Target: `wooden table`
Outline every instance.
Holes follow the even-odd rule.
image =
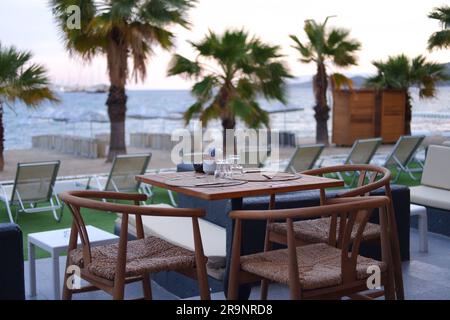
[[[248,197],[274,195],[281,193],[285,193],[309,190],[323,190],[327,188],[340,187],[344,186],[344,182],[340,180],[326,178],[313,176],[308,176],[299,174],[299,179],[286,181],[249,182],[235,186],[216,187],[180,187],[171,185],[171,180],[178,178],[190,178],[194,179],[203,175],[192,172],[184,172],[182,173],[166,173],[152,174],[141,176],[137,176],[136,180],[142,183],[148,184],[190,196],[206,200],[214,200],[237,199]]]
[[[276,181],[258,182],[248,182],[236,186],[216,187],[182,187],[173,185],[174,179],[182,178],[185,179],[196,179],[201,175],[193,172],[185,172],[181,173],[164,173],[144,175],[135,177],[137,181],[173,191],[194,198],[210,201],[231,199],[231,210],[242,210],[243,198],[247,197],[264,196],[270,196],[270,203],[268,209],[273,209],[275,206],[275,195],[282,193],[286,193],[299,191],[316,190],[321,190],[321,197],[325,197],[325,188],[344,187],[344,181],[314,176],[300,175],[298,179],[286,181]],[[227,253],[230,254],[234,224],[229,223],[227,229]],[[251,288],[248,286],[242,286],[239,291],[239,299],[248,299]],[[229,267],[227,262],[227,268],[224,279],[224,292],[226,293],[228,289],[228,281]],[[253,253],[254,249],[246,247],[244,241],[241,253],[244,255]]]

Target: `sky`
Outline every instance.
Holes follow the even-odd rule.
[[[309,19],[323,20],[326,16],[335,15],[329,24],[350,29],[352,36],[362,42],[358,65],[344,70],[339,69],[333,70],[353,74],[369,74],[375,71],[371,61],[384,59],[391,55],[402,53],[412,56],[424,54],[432,60],[438,62],[450,62],[450,52],[446,51],[427,52],[426,47],[428,37],[440,28],[437,22],[426,17],[434,7],[450,3],[444,0],[379,0],[375,1],[359,0],[314,0],[310,1],[298,0],[199,0],[197,7],[190,11],[191,31],[176,27],[172,30],[177,34],[176,46],[172,52],[157,50],[148,63],[148,78],[142,83],[129,82],[128,89],[187,89],[191,83],[179,77],[166,77],[167,67],[173,53],[176,52],[191,58],[195,55],[186,40],[200,40],[210,29],[219,33],[228,28],[244,28],[254,35],[261,37],[264,41],[281,46],[292,74],[301,79],[314,73],[315,67],[311,64],[307,65],[298,62],[298,53],[291,47],[292,43],[287,35],[296,34],[302,39],[306,39],[302,29],[304,20]],[[90,85],[108,82],[104,57],[99,57],[88,64],[75,57],[70,57],[65,50],[48,4],[48,0],[0,0],[0,41],[5,45],[13,45],[22,50],[31,50],[34,54],[34,61],[43,64],[47,69],[53,83],[64,85]]]

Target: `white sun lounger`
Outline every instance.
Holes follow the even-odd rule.
[[[395,168],[398,172],[392,181],[397,182],[402,172],[408,173],[412,180],[417,180],[413,173],[418,171],[409,167],[410,163],[414,158],[414,156],[425,138],[425,136],[422,135],[418,136],[404,136],[400,137],[389,155],[384,159],[374,159],[375,164],[383,166],[387,168]]]
[[[16,176],[13,184],[0,184],[0,199],[5,205],[8,216],[11,223],[18,219],[18,213],[29,213],[52,212],[55,219],[59,222],[62,216],[63,207],[54,191],[55,182],[60,165],[60,161],[50,161],[46,162],[18,163],[17,167]],[[15,220],[12,213],[12,206],[15,206]]]

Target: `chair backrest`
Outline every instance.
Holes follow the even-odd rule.
[[[391,264],[390,257],[389,246],[386,246],[388,237],[387,231],[389,227],[387,226],[388,220],[386,214],[389,203],[388,197],[372,197],[352,198],[346,202],[335,204],[313,207],[290,209],[255,211],[231,211],[230,217],[236,220],[235,223],[234,239],[239,239],[233,241],[232,255],[232,259],[239,258],[240,254],[241,240],[247,238],[242,233],[241,220],[259,220],[270,219],[274,221],[286,221],[288,230],[287,234],[287,238],[289,261],[289,282],[298,281],[298,263],[296,257],[296,245],[293,221],[300,219],[312,219],[322,217],[334,217],[339,216],[340,226],[339,231],[333,238],[330,233],[329,245],[337,247],[341,249],[340,262],[343,286],[353,282],[357,281],[357,273],[356,269],[360,246],[362,240],[363,232],[369,220],[375,209],[379,209],[381,234],[382,244],[381,248],[383,261],[389,265]],[[354,239],[352,235],[356,228],[356,233]],[[231,266],[236,266],[232,261]],[[333,259],[333,253],[329,258]]]
[[[423,172],[422,179],[422,184],[427,186],[449,190],[450,190],[450,147],[433,145],[428,147],[427,155]]]
[[[407,165],[413,157],[415,153],[422,143],[426,136],[420,135],[422,136],[403,136],[399,138],[392,151],[389,155],[386,161],[385,166],[390,166],[400,164],[403,166]]]
[[[382,142],[382,138],[376,138],[372,139],[364,139],[356,140],[344,164],[369,164]]]
[[[19,163],[18,162],[15,180],[12,192],[11,202],[16,202],[20,201],[25,202],[30,202],[49,201],[53,193],[53,189],[60,165],[60,161],[49,161],[47,162]]]
[[[137,236],[140,240],[145,237],[142,220],[141,216],[182,217],[191,217],[195,219],[205,216],[204,209],[165,208],[146,206],[140,206],[139,203],[147,200],[147,196],[143,194],[131,194],[116,192],[107,192],[99,191],[84,190],[80,191],[70,191],[59,194],[60,199],[67,205],[73,215],[72,228],[69,245],[69,251],[77,248],[77,236],[79,236],[83,251],[83,258],[86,264],[90,263],[92,258],[91,253],[91,245],[83,215],[81,213],[82,209],[89,209],[122,215],[122,221],[120,237],[120,243],[125,245],[119,245],[119,251],[124,250],[120,253],[123,257],[125,262],[128,234],[128,215],[136,215],[136,222]],[[198,223],[193,224],[194,234],[197,234],[201,242],[200,233]],[[195,241],[196,251],[198,247],[197,241]],[[131,202],[135,204],[126,204],[123,202]],[[107,199],[106,203],[100,199]],[[200,247],[202,255],[204,250]]]
[[[300,172],[311,169],[313,168],[316,162],[322,153],[325,147],[323,144],[315,144],[313,145],[306,145],[297,147],[297,148],[290,160],[288,166],[286,167],[286,171]]]
[[[115,157],[110,173],[105,186],[105,191],[114,191],[118,192],[129,191],[135,191],[139,188],[140,184],[139,182],[135,180],[135,176],[144,174],[147,168],[151,158],[152,154],[122,155]]]
[[[359,174],[358,182],[356,187],[351,189],[344,189],[339,195],[339,197],[349,197],[364,196],[380,188],[390,188],[391,173],[387,168],[366,164],[368,165],[343,165],[320,168],[302,172],[302,174],[318,176],[332,175],[338,173],[354,172]]]

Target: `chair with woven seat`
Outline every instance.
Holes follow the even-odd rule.
[[[68,251],[67,264],[63,292],[63,299],[71,299],[72,294],[89,291],[102,290],[112,295],[115,300],[124,298],[125,283],[142,281],[145,299],[152,299],[150,274],[165,271],[175,271],[198,280],[201,299],[210,299],[206,268],[207,259],[204,254],[198,219],[206,214],[200,209],[181,209],[157,206],[140,206],[139,203],[146,201],[148,196],[141,194],[131,194],[95,191],[73,191],[60,194],[61,199],[67,204],[73,214],[73,220]],[[168,217],[173,218],[176,224],[176,218],[192,218],[193,235],[195,250],[191,251],[153,236],[145,237],[142,220],[142,216]],[[91,247],[83,218],[80,212],[82,208],[121,214],[122,218],[119,243],[110,245]],[[69,288],[69,284],[74,265],[81,271],[80,277],[89,282],[91,286],[80,288]],[[128,229],[129,215],[135,216],[135,223],[138,240],[128,241]],[[105,202],[101,199],[120,201],[117,203]],[[81,247],[77,248],[78,236],[81,241]],[[122,203],[126,201],[132,201],[133,205]]]
[[[321,204],[324,205],[350,201],[346,198],[353,197],[368,196],[371,192],[384,187],[387,198],[392,199],[390,184],[391,174],[388,169],[371,165],[340,165],[342,166],[327,167],[305,171],[301,174],[317,176],[333,175],[351,172],[359,176],[357,186],[352,189],[345,189],[335,198],[327,199],[325,192],[321,193]],[[294,222],[294,236],[297,246],[305,245],[315,243],[324,243],[337,246],[336,237],[339,233],[343,222],[335,215],[328,217],[321,217],[314,219],[303,220]],[[393,256],[396,267],[396,277],[398,288],[398,297],[404,297],[401,270],[401,263],[400,252],[397,234],[397,229],[392,202],[391,200],[389,207],[388,214],[392,227],[389,231],[393,247]],[[272,243],[287,244],[288,227],[286,223],[282,223],[268,220],[266,239],[266,248],[270,248]],[[373,223],[366,223],[362,235],[361,240],[374,242],[380,240],[380,226]],[[350,240],[353,240],[356,236],[360,221],[357,220],[353,231],[350,236]],[[266,284],[265,283],[261,291],[263,299],[266,295]]]
[[[289,286],[292,299],[306,299],[341,298],[345,297],[370,299],[384,295],[386,299],[395,299],[394,271],[388,231],[390,220],[387,213],[390,203],[389,197],[364,197],[352,198],[348,202],[305,208],[262,211],[232,211],[229,216],[235,221],[228,295],[229,299],[236,299],[238,295],[238,285],[246,283],[251,283],[262,280],[280,283]],[[286,221],[288,231],[287,238],[287,249],[272,250],[244,256],[240,254],[242,235],[241,224],[243,220],[266,220],[268,219]],[[341,227],[336,235],[337,246],[324,243],[317,243],[298,247],[294,234],[294,219],[308,219],[328,216],[339,216],[341,223]],[[359,255],[359,250],[362,239],[363,230],[375,209],[379,211],[382,261],[364,257]],[[370,277],[375,269],[380,271],[380,285],[384,286],[383,290],[373,290]],[[353,237],[355,226],[357,230]]]
[[[371,165],[340,165],[342,166],[327,167],[305,171],[301,174],[319,176],[340,174],[344,172],[351,172],[359,175],[358,183],[357,187],[350,189],[344,189],[337,197],[337,199],[326,199],[326,193],[321,194],[321,204],[328,204],[339,201],[344,198],[368,195],[372,192],[383,187],[390,191],[390,179],[391,175],[388,169]],[[294,230],[298,245],[313,243],[326,243],[332,241],[333,235],[339,232],[340,220],[336,217],[328,217],[311,220],[294,221]],[[268,227],[271,232],[270,237],[271,241],[286,244],[287,226],[282,223],[270,223]],[[363,240],[368,240],[379,239],[379,226],[369,222],[363,232]],[[391,197],[390,192],[387,192],[387,196]]]

